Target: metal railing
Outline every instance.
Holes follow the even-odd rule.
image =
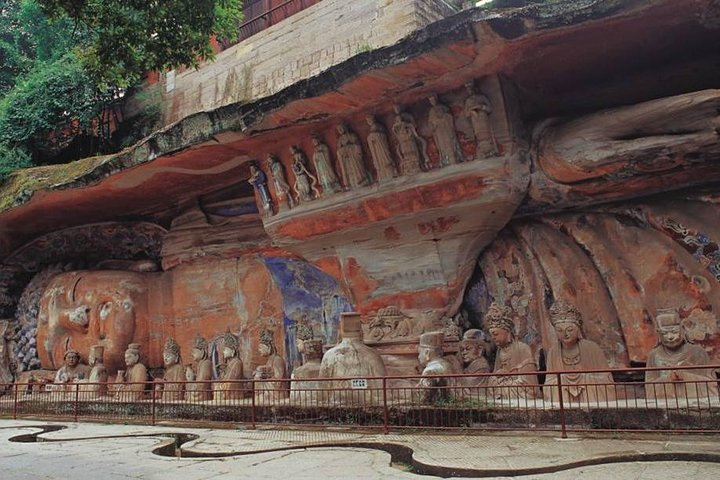
[[[321,0],[246,0],[243,5],[244,20],[239,29],[238,38],[236,43],[242,41],[259,32],[319,2]]]
[[[646,431],[720,433],[720,402],[715,372],[720,365],[665,368],[631,368],[625,369],[442,375],[438,376],[391,376],[374,378],[250,380],[191,382],[155,382],[103,384],[85,382],[62,384],[19,383],[4,386],[5,395],[0,396],[0,416],[25,417],[157,424],[158,422],[215,424],[219,426],[315,426],[377,429],[386,432],[405,429],[496,430],[539,430],[559,432],[564,437],[569,432],[604,431]],[[657,372],[653,382],[642,381],[647,372]],[[612,375],[626,379],[615,382]]]

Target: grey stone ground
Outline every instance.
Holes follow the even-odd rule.
[[[582,459],[630,453],[697,452],[720,456],[718,437],[683,436],[663,438],[578,438],[562,441],[551,436],[533,434],[415,435],[385,435],[351,434],[323,431],[191,429],[180,427],[156,427],[60,422],[68,429],[44,434],[42,438],[62,441],[31,443],[8,442],[9,438],[19,434],[38,432],[34,426],[53,422],[0,420],[0,480],[30,479],[109,480],[125,478],[148,479],[186,479],[190,480],[243,478],[285,480],[345,478],[350,479],[421,479],[438,477],[420,476],[390,465],[390,455],[383,451],[353,447],[327,447],[328,443],[384,442],[405,445],[414,449],[414,458],[426,464],[465,468],[523,468],[562,464]],[[670,462],[633,462],[581,467],[543,475],[530,475],[518,477],[524,479],[654,479],[714,479],[720,477],[720,463],[674,461]],[[88,438],[140,434],[157,435],[165,432],[185,432],[200,435],[197,440],[185,444],[184,450],[198,452],[239,452],[243,455],[216,459],[162,457],[152,453],[153,448],[167,439],[162,437]],[[259,453],[252,452],[289,447],[296,449]]]

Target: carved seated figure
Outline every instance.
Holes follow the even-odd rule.
[[[272,331],[268,330],[262,330],[260,337],[260,341],[258,349],[261,356],[267,359],[265,364],[257,367],[253,378],[257,380],[286,379],[285,363],[281,356],[277,354],[277,350],[275,346]],[[288,393],[287,383],[282,381],[261,381],[255,383],[255,389],[256,395],[260,395],[268,400],[272,400],[286,397]]]
[[[13,356],[12,329],[9,328],[10,320],[0,320],[0,396],[11,390],[14,379],[14,372],[16,367],[16,363]]]
[[[228,331],[221,337],[220,341],[222,348],[222,353],[225,363],[218,382],[213,385],[214,398],[217,400],[223,400],[240,399],[244,398],[245,388],[245,383],[241,381],[244,377],[242,360],[239,357],[239,348],[237,339],[233,334]]]
[[[497,347],[494,369],[493,374],[506,374],[501,376],[492,376],[488,382],[491,395],[496,399],[536,398],[538,394],[538,379],[536,375],[522,375],[523,372],[532,372],[538,370],[529,345],[515,339],[512,311],[509,307],[501,306],[493,302],[490,306],[485,316],[485,324]]]
[[[79,382],[81,380],[88,378],[90,369],[87,365],[80,362],[80,355],[78,351],[70,349],[65,352],[64,359],[64,365],[57,371],[52,384],[46,386],[46,391],[71,391],[71,385]]]
[[[489,373],[491,370],[489,363],[485,356],[489,346],[489,340],[484,332],[478,329],[469,329],[464,334],[460,344],[460,351],[463,362],[463,373],[470,374]],[[477,388],[487,384],[489,376],[470,376],[459,378],[459,383],[463,387],[462,392],[464,396],[475,396],[480,395],[484,396],[487,391],[483,388]]]
[[[179,345],[172,337],[168,337],[164,345],[163,354],[163,360],[165,368],[165,372],[162,380],[163,386],[162,401],[176,401],[183,400],[185,396],[184,389],[185,372],[181,362],[181,354]]]
[[[658,345],[649,352],[647,363],[647,367],[655,367],[700,366],[710,364],[709,357],[702,347],[691,343],[687,340],[678,311],[671,309],[662,309],[657,311],[656,320],[656,328],[660,340]],[[718,399],[718,392],[717,379],[710,368],[679,370],[671,368],[667,370],[647,371],[645,377],[645,390],[647,399],[681,399],[685,398]]]
[[[208,356],[208,343],[204,337],[197,335],[194,340],[192,351],[193,364],[189,367],[192,374],[190,379],[187,371],[186,374],[186,379],[192,382],[187,385],[186,394],[187,401],[204,401],[212,399],[212,364]]]
[[[386,370],[382,359],[377,352],[363,343],[362,338],[362,327],[360,314],[353,312],[341,313],[340,324],[340,331],[341,341],[325,353],[321,361],[320,378],[343,378],[368,379],[372,377],[381,377],[386,375]],[[340,404],[367,403],[368,400],[378,402],[382,401],[382,380],[371,380],[367,382],[369,391],[363,390],[351,390],[351,380],[334,380],[336,381],[320,383],[324,389],[328,388],[333,390],[327,392],[326,399]],[[369,393],[369,397],[365,393]]]
[[[421,334],[418,349],[418,360],[422,369],[422,378],[419,382],[420,403],[434,403],[438,401],[447,400],[452,397],[452,388],[456,381],[451,377],[449,378],[445,376],[457,373],[450,362],[444,358],[443,346],[444,340],[444,333],[439,331]]]
[[[122,401],[138,401],[143,399],[145,390],[147,386],[148,375],[146,366],[140,362],[140,344],[133,343],[129,345],[125,353],[125,361],[127,368],[125,371],[119,371],[117,381],[119,383],[116,387],[116,399]]]
[[[547,360],[547,367],[549,371],[564,371],[602,369],[609,368],[608,362],[599,346],[595,343],[582,337],[582,316],[575,306],[562,300],[558,300],[550,308],[550,319],[560,343],[549,349]],[[564,402],[585,404],[591,402],[614,400],[615,394],[612,375],[608,372],[600,373],[578,373],[562,373],[561,378],[563,398]],[[547,374],[544,389],[545,400],[559,401],[559,394],[557,386],[558,380],[557,375]]]
[[[103,345],[96,345],[92,347],[88,356],[89,365],[92,367],[87,380],[80,380],[81,383],[86,383],[82,390],[98,396],[102,396],[107,394],[108,386],[108,373],[103,361],[104,349]]]
[[[323,355],[323,341],[320,339],[306,339],[302,341],[303,345],[302,349],[303,365],[294,369],[291,378],[291,398],[297,402],[305,402],[317,400],[316,392],[311,391],[323,388],[316,379],[320,376],[321,362]]]

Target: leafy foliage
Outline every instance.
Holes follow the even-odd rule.
[[[104,88],[112,86],[125,88],[136,84],[147,71],[162,71],[183,65],[196,66],[200,61],[212,58],[213,54],[210,44],[210,37],[229,38],[236,34],[242,6],[240,0],[170,0],[158,1],[136,0],[38,0],[52,17],[68,16],[77,22],[78,27],[88,32],[89,41],[79,47],[79,54],[90,74],[99,86]]]

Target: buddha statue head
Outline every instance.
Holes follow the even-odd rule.
[[[79,364],[80,360],[80,355],[78,351],[73,349],[68,349],[65,353],[63,357],[63,361],[65,366],[73,368]]]
[[[421,366],[425,367],[431,360],[443,357],[443,349],[444,335],[442,331],[431,332],[423,333],[420,337],[418,348],[418,360]]]
[[[191,353],[192,357],[195,362],[208,358],[208,343],[206,339],[200,335],[196,335],[194,339]]]
[[[550,308],[550,320],[555,330],[558,339],[563,348],[569,348],[575,346],[582,337],[582,332],[581,328],[583,323],[582,316],[578,309],[572,304],[563,300],[556,300]]]
[[[176,341],[172,337],[168,337],[164,345],[163,352],[163,362],[166,368],[173,366],[180,363],[181,358],[180,353],[180,347]]]
[[[272,355],[276,354],[276,348],[274,344],[273,335],[272,331],[266,329],[261,332],[260,335],[258,350],[262,357],[268,357]]]
[[[88,351],[95,345],[103,345],[105,366],[110,370],[122,369],[124,352],[130,342],[147,342],[147,294],[146,277],[142,273],[118,271],[78,271],[59,274],[52,279],[44,291],[39,308],[37,342],[39,358],[45,368],[58,368],[66,348],[72,348],[81,351]]]
[[[141,345],[136,343],[131,343],[127,348],[124,355],[125,361],[125,365],[129,368],[139,363],[140,357],[140,351]]]
[[[511,308],[492,302],[485,315],[485,325],[493,340],[496,345],[501,348],[508,346],[514,339],[514,325]]]
[[[478,358],[483,357],[488,349],[489,345],[488,337],[482,330],[476,329],[468,329],[463,335],[463,337],[460,343],[460,352],[464,363],[468,365]]]
[[[239,353],[239,348],[237,339],[230,331],[226,331],[220,338],[220,343],[222,347],[222,355],[225,360],[227,360],[238,357]]]
[[[658,309],[656,313],[656,330],[662,345],[667,349],[672,350],[676,350],[682,346],[686,341],[685,333],[683,329],[680,316],[677,310],[672,308]]]

